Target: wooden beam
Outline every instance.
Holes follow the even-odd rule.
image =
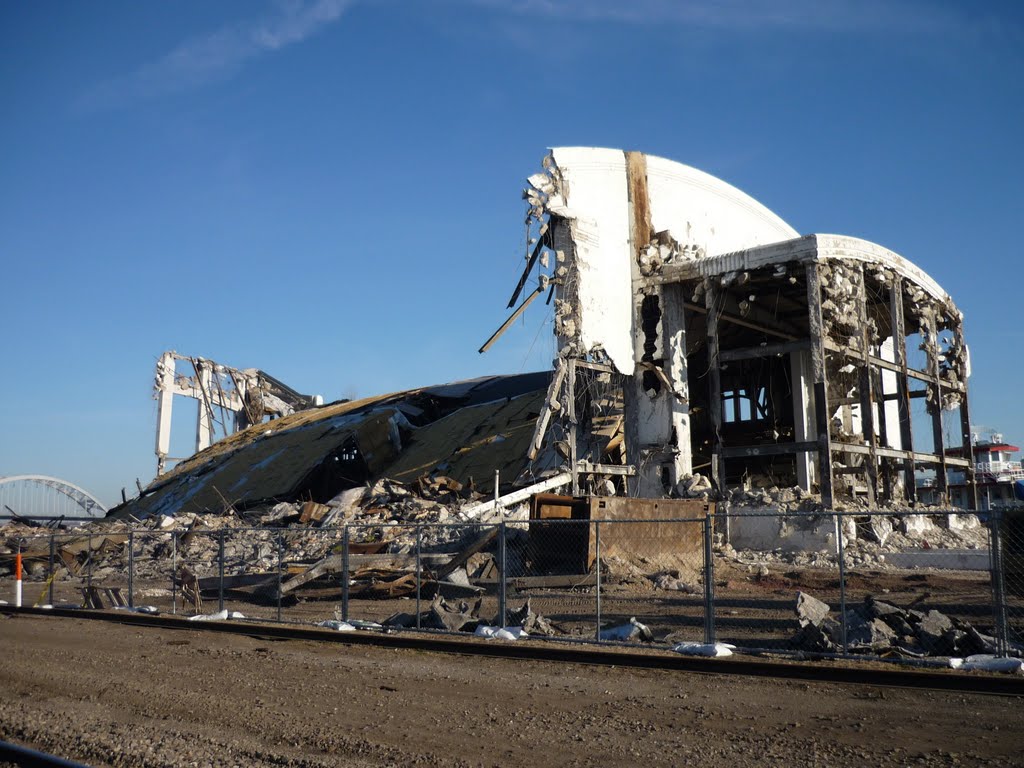
[[[568,366],[566,360],[560,357],[540,415],[536,423],[534,433],[528,453],[529,460],[533,461],[537,456],[543,444],[552,412],[551,403],[558,401],[567,371]]]
[[[825,340],[825,347],[828,351],[844,355],[859,362],[862,356],[859,350],[854,350],[830,340]],[[883,359],[870,354],[869,361],[872,366],[902,374],[901,365]],[[934,385],[937,380],[934,375],[908,367],[906,372],[908,377],[930,384]],[[952,388],[963,392],[963,383],[959,383],[955,386],[944,385],[948,388]]]
[[[876,454],[881,457],[901,459],[908,459],[921,463],[939,463],[944,460],[948,466],[964,467],[968,465],[967,460],[954,457],[942,457],[936,454],[904,451],[897,449],[877,447]],[[869,455],[870,451],[868,446],[857,443],[851,443],[839,441],[831,441],[831,449],[836,452],[844,452]]]
[[[528,296],[520,306],[513,313],[491,336],[477,352],[481,354],[487,351],[497,340],[522,314],[538,295],[543,291],[543,287],[538,287],[533,293]]]
[[[817,441],[807,441],[803,442],[772,443],[757,445],[722,447],[722,454],[723,458],[739,458],[743,457],[750,458],[761,456],[792,454],[819,451],[819,445]]]
[[[735,361],[787,354],[811,348],[811,339],[803,339],[787,342],[777,343],[739,349],[726,350],[719,352],[719,361],[724,362]]]
[[[721,312],[719,314],[719,321],[726,322],[758,331],[790,341],[794,341],[799,340],[799,337],[777,329],[751,322],[737,316]],[[707,309],[691,302],[685,302],[684,307],[689,310],[702,314],[706,313]]]
[[[629,465],[620,465],[593,463],[585,461],[579,461],[577,464],[578,471],[583,474],[602,475],[635,476],[637,472],[636,467]]]

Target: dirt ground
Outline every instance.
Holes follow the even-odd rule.
[[[493,659],[300,641],[280,641],[189,630],[149,629],[96,621],[0,614],[0,642],[5,658],[0,670],[0,737],[97,766],[336,766],[619,765],[672,766],[1021,765],[1024,703],[1014,698],[872,688],[867,667],[864,685],[815,684],[725,676]]]

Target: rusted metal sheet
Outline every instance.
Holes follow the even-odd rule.
[[[589,500],[590,520],[611,521],[600,528],[601,558],[619,557],[631,559],[644,558],[655,563],[664,558],[701,559],[703,555],[703,520],[713,505],[701,499],[646,499],[615,497],[603,498],[593,497]],[[596,556],[596,529],[591,525],[589,533],[588,564],[592,564]]]
[[[622,497],[573,497],[539,493],[531,499],[529,551],[532,557],[532,575],[590,572],[599,552],[595,522],[600,522],[600,552],[602,559],[614,557],[630,560],[643,559],[655,564],[661,561],[700,560],[703,556],[703,521],[714,506],[701,499],[642,499]]]

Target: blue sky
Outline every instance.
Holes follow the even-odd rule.
[[[302,391],[321,393],[329,400],[475,376],[543,368],[554,354],[547,314],[537,306],[486,356],[475,351],[502,320],[524,247],[520,190],[550,145],[591,145],[636,149],[675,159],[719,176],[759,199],[800,231],[856,235],[883,244],[916,262],[949,291],[965,314],[973,365],[972,420],[1024,441],[1020,400],[1022,319],[1018,310],[1024,182],[1024,4],[944,0],[631,0],[319,0],[246,2],[7,2],[0,5],[0,261],[3,267],[0,398],[0,475],[31,472],[63,476],[109,501],[154,474],[152,369],[165,348],[267,371]]]

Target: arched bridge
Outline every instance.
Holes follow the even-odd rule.
[[[27,517],[103,517],[107,511],[106,507],[90,493],[78,486],[60,478],[34,474],[28,475],[0,476],[0,515],[16,514]]]

